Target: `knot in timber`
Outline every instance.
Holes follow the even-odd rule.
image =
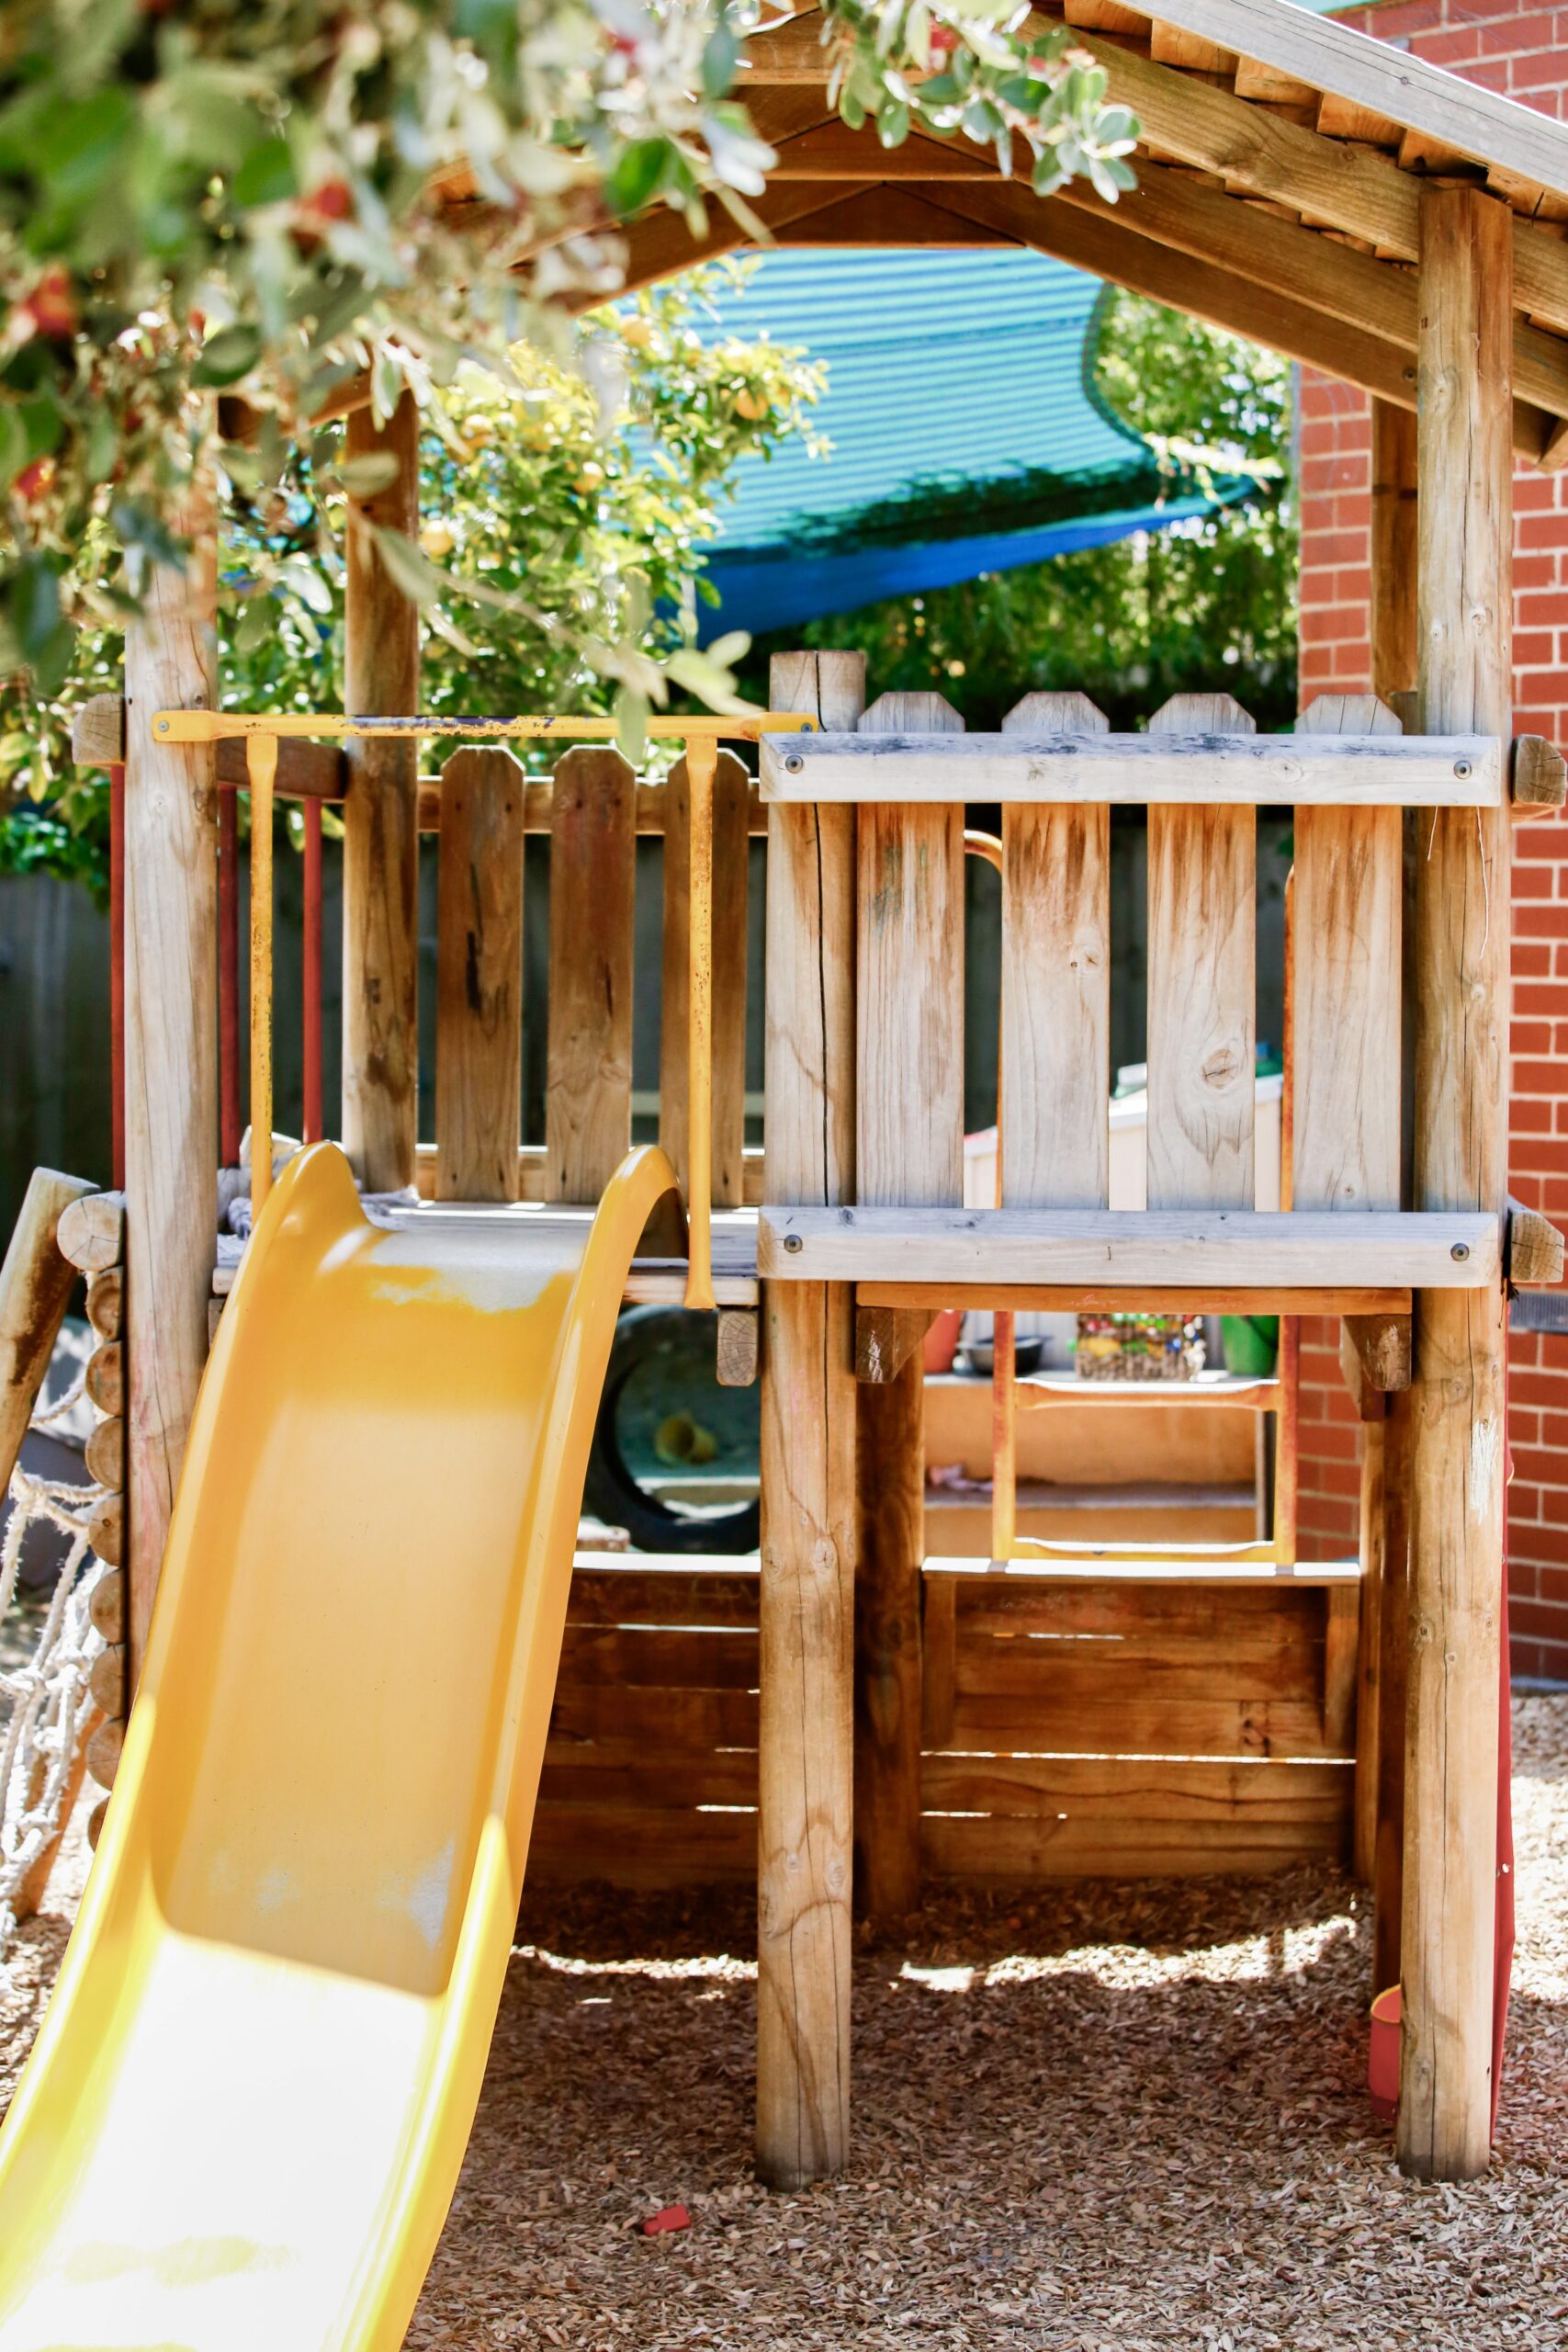
[[[1226,1042],[1215,1047],[1205,1057],[1201,1065],[1201,1074],[1204,1083],[1218,1090],[1229,1087],[1235,1082],[1241,1067],[1241,1055],[1234,1042]]]

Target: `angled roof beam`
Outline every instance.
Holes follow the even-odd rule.
[[[1211,323],[1264,345],[1408,410],[1416,406],[1415,365],[1397,345],[1311,307],[1271,283],[1262,282],[1156,243],[1121,220],[1110,207],[1094,211],[1056,199],[1043,201],[1014,183],[998,183],[991,188],[944,187],[930,200],[990,227],[1007,230],[1019,241],[1157,301],[1188,311]],[[1516,401],[1514,440],[1518,454],[1537,462],[1546,446],[1551,426],[1541,410]]]
[[[1181,162],[1223,177],[1231,187],[1281,204],[1409,262],[1417,259],[1419,178],[1380,153],[1311,130],[1213,85],[1074,27],[1073,38],[1106,69],[1111,98],[1134,111],[1144,141]],[[1532,223],[1514,218],[1515,307],[1568,332],[1568,247]],[[1043,10],[1035,12],[1043,23],[1063,20]],[[1286,12],[1269,6],[1269,17]]]
[[[944,180],[987,180],[998,177],[995,153],[964,138],[912,137],[899,147],[885,149],[870,127],[856,132],[837,119],[777,143],[777,162],[767,176],[770,187],[798,179],[850,180],[861,185],[909,180],[923,185]]]
[[[1334,21],[1271,0],[1161,0],[1156,11],[1129,0],[1137,12],[1203,39],[1421,132],[1484,164],[1498,163],[1561,196],[1568,196],[1568,132],[1559,121],[1482,85],[1461,80],[1435,64]]]
[[[574,312],[587,310],[727,254],[755,247],[755,240],[725,207],[710,202],[706,234],[694,238],[682,215],[663,206],[644,214],[622,232],[626,253],[625,281],[613,297],[592,292],[568,297],[564,307]],[[855,190],[837,182],[817,183],[795,182],[769,191],[750,209],[780,243],[790,241],[789,232],[810,216],[843,203],[847,198],[872,190]],[[843,242],[878,242],[874,237]]]
[[[1145,238],[1251,279],[1283,288],[1301,303],[1397,345],[1413,368],[1417,333],[1417,290],[1415,274],[1397,263],[1382,262],[1158,164],[1140,158],[1137,187],[1110,208],[1083,182],[1073,182],[1055,200],[1117,221]],[[1520,398],[1559,418],[1568,418],[1568,345],[1517,319],[1514,333],[1514,383]]]

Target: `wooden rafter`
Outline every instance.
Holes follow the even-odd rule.
[[[1155,242],[1228,268],[1257,282],[1281,285],[1306,306],[1393,344],[1413,361],[1417,334],[1417,299],[1415,275],[1400,265],[1377,259],[1140,157],[1137,187],[1109,208],[1086,183],[1073,182],[1059,199],[1117,221]],[[1515,382],[1521,397],[1556,417],[1568,417],[1568,345],[1517,319],[1514,330]]]
[[[990,187],[945,187],[931,200],[987,226],[1010,229],[1017,240],[1152,299],[1174,306],[1324,371],[1406,410],[1416,405],[1415,357],[1386,339],[1335,319],[1280,291],[1277,284],[1259,281],[1157,243],[1124,223],[1109,207],[1093,211],[1055,199],[1043,203],[1028,189],[999,181]],[[1548,419],[1539,408],[1516,402],[1515,446],[1521,457],[1538,459],[1550,433]]]
[[[1368,112],[1374,112],[1484,164],[1501,164],[1562,196],[1568,196],[1568,132],[1553,119],[1477,84],[1462,81],[1417,56],[1323,17],[1263,0],[1161,0],[1160,22],[1247,56]]]

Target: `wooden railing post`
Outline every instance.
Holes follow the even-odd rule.
[[[757,2161],[762,2179],[789,2188],[841,2168],[849,2146],[855,1503],[855,1389],[852,1367],[852,1293],[847,1283],[765,1284],[761,1375]],[[769,812],[766,987],[765,1137],[770,1196],[782,1203],[832,1205],[854,1199],[854,810],[806,805]],[[823,653],[775,657],[769,687],[773,707],[817,713],[825,727],[853,728],[863,703],[863,658]]]
[[[905,807],[870,803],[861,808],[858,833],[857,1199],[866,1204],[960,1205],[963,1194],[964,810],[961,803]],[[924,1374],[921,1350],[916,1346],[890,1382],[861,1385],[858,1395],[859,1548],[856,1570],[855,1842],[860,1908],[875,1920],[897,1919],[913,1909],[919,1898],[921,1716],[920,1608],[924,1537]],[[858,722],[863,733],[962,732],[962,718],[938,694],[884,694]]]
[[[126,967],[126,1295],[125,1322],[130,1688],[140,1669],[184,1449],[208,1351],[208,1312],[215,1250],[217,1130],[217,795],[213,748],[155,743],[150,720],[161,707],[211,707],[216,698],[216,537],[210,482],[205,481],[185,521],[192,548],[184,570],[149,563],[141,604],[126,623],[125,944]]]
[[[1503,1287],[1419,1293],[1416,1310],[1403,1943],[1403,2063],[1397,2142],[1401,2167],[1418,2177],[1461,2180],[1485,2170],[1490,2144],[1500,1609],[1504,1544],[1506,1306]],[[1421,196],[1418,379],[1420,693],[1425,728],[1511,732],[1511,445],[1512,220],[1506,205],[1472,187],[1427,187]],[[1416,888],[1416,1206],[1425,1209],[1506,1210],[1510,820],[1503,808],[1435,811],[1424,823]]]
[[[417,956],[417,747],[414,740],[370,739],[347,744],[348,789],[344,806],[343,1141],[357,1175],[371,1192],[397,1191],[415,1182],[418,1110]],[[344,706],[354,715],[404,716],[418,709],[420,618],[381,560],[370,534],[375,526],[412,536],[418,526],[418,410],[406,392],[385,426],[377,426],[368,409],[353,412],[346,424],[347,457],[391,454],[399,469],[388,487],[351,501],[345,548]]]

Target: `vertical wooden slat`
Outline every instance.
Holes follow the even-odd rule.
[[[548,1027],[547,1064],[545,1197],[553,1202],[595,1204],[629,1147],[632,1069],[632,1005],[636,852],[634,771],[613,746],[574,748],[558,763],[552,796]]]
[[[964,1051],[964,809],[954,804],[862,804],[858,825],[857,1001],[857,1162],[861,1204],[960,1205],[963,1193]],[[863,732],[959,732],[963,719],[939,694],[899,694],[881,695],[859,722]]]
[[[963,1196],[963,808],[866,804],[859,810],[857,1170],[861,1202],[959,1204]],[[855,1820],[863,1907],[874,1918],[896,1918],[915,1907],[919,1883],[920,1582],[924,1546],[924,1375],[917,1347],[889,1384],[862,1385],[858,1399],[861,1510],[856,1610],[858,1666]],[[938,695],[886,695],[863,713],[861,732],[959,732],[963,721]]]
[[[1420,2177],[1464,2179],[1486,2168],[1490,2138],[1506,1390],[1506,1306],[1497,1291],[1420,1292],[1416,1309],[1409,1648],[1403,1939],[1403,2059],[1397,2145],[1402,2168]],[[1424,188],[1418,282],[1419,622],[1422,721],[1429,730],[1511,733],[1512,469],[1511,447],[1512,220],[1506,205],[1470,187]],[[1507,809],[1433,811],[1416,865],[1416,1205],[1420,1209],[1506,1210],[1510,828]]]
[[[186,521],[194,547],[184,570],[150,564],[140,606],[126,621],[125,952],[126,961],[126,1462],[129,1683],[133,1690],[144,1649],[175,1490],[208,1350],[208,1313],[214,1250],[217,1124],[216,886],[217,796],[213,750],[155,743],[150,722],[157,708],[212,707],[216,695],[216,524],[206,489]]]
[[[525,776],[518,761],[502,748],[460,749],[443,768],[440,810],[437,944],[435,1198],[446,1201],[511,1201],[518,1198],[521,1100],[523,910]]]
[[[841,2168],[849,2151],[854,1706],[855,1390],[852,1369],[852,1298],[848,1285],[764,1283],[761,1475],[757,2163],[763,2180],[788,2188]],[[854,1197],[854,811],[805,806],[770,810],[768,855],[765,1134],[770,1198],[783,1204],[836,1204]],[[771,707],[813,714],[827,729],[852,729],[863,702],[863,656],[807,653],[774,657],[770,673]]]
[[[742,1205],[745,1096],[746,985],[748,922],[749,782],[745,764],[731,752],[719,752],[714,787],[713,889],[713,1090],[712,1199],[716,1209]],[[684,1193],[688,1185],[687,1133],[689,981],[688,798],[684,757],[671,770],[665,791],[660,1087],[660,1142],[675,1167]]]
[[[400,1190],[414,1183],[418,1124],[417,929],[417,783],[415,741],[383,737],[346,744],[347,788],[343,815],[344,969],[343,1147],[363,1182],[372,1193]],[[405,716],[418,710],[420,617],[375,550],[371,526],[412,536],[418,528],[418,411],[406,393],[385,426],[377,426],[368,409],[353,412],[346,424],[346,458],[391,455],[398,469],[389,485],[366,497],[350,497],[345,551],[344,696],[348,712],[360,715]]]
[[[1109,1201],[1110,993],[1110,811],[1106,806],[1056,807],[1013,804],[1003,809],[1002,1023],[999,1136],[1001,1206],[1103,1207]],[[1032,734],[1107,732],[1109,720],[1080,693],[1032,693],[1003,719],[1003,731]]]
[[[1294,1026],[1293,1204],[1302,1209],[1396,1209],[1400,1204],[1402,827],[1399,809],[1303,808],[1296,811],[1292,943]],[[1299,732],[1374,735],[1401,732],[1398,718],[1373,696],[1320,696],[1296,723]]]
[[[1256,816],[1252,808],[1152,808],[1148,811],[1148,1207],[1250,1207],[1254,1206]],[[1228,695],[1173,696],[1150,723],[1152,733],[1252,733],[1254,722]]]
[[[1407,1391],[1392,1396],[1383,1427],[1383,1501],[1380,1605],[1377,1790],[1373,1884],[1373,1994],[1401,1982],[1405,1770],[1408,1673],[1410,1487],[1412,1440],[1411,1393]]]
[[[1372,401],[1372,496],[1371,552],[1371,683],[1374,695],[1386,702],[1393,694],[1406,692],[1416,685],[1417,428],[1416,413],[1374,398]]]
[[[1379,1758],[1382,1739],[1383,1573],[1386,1522],[1383,1488],[1386,1456],[1386,1399],[1381,1397],[1376,1418],[1360,1421],[1359,1553],[1361,1592],[1356,1715],[1356,1758],[1352,1850],[1353,1873],[1365,1884],[1373,1884],[1376,1873]]]

